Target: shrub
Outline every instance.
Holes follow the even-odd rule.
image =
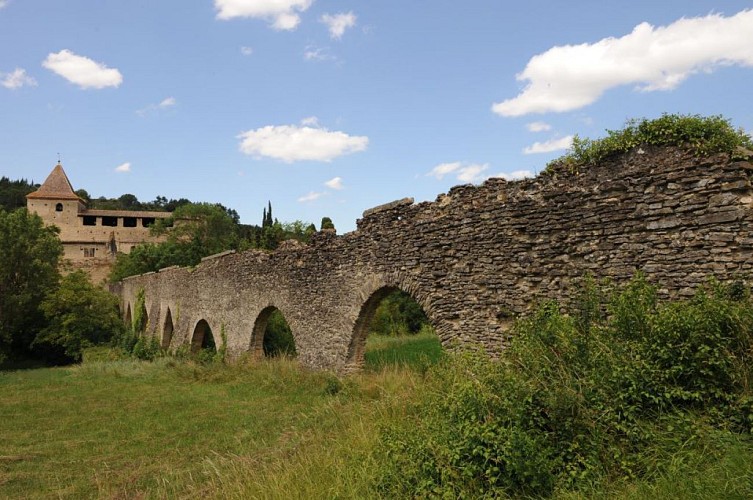
[[[580,489],[621,477],[652,477],[670,461],[665,458],[694,445],[704,449],[703,454],[714,453],[717,433],[750,433],[753,428],[751,382],[753,359],[753,307],[747,289],[713,282],[699,289],[690,301],[659,302],[655,288],[641,274],[617,291],[587,278],[571,309],[564,312],[558,303],[546,302],[533,314],[516,322],[513,342],[499,363],[481,354],[453,353],[426,373],[427,388],[409,408],[407,418],[387,423],[381,430],[380,453],[384,461],[378,485],[386,496],[440,496],[467,498],[501,495],[546,496],[558,489]]]
[[[627,152],[636,147],[644,145],[689,147],[697,155],[706,155],[722,152],[733,153],[738,146],[753,149],[753,140],[741,129],[735,129],[728,120],[720,116],[703,117],[698,115],[664,114],[659,118],[651,120],[645,119],[627,121],[624,128],[620,130],[607,130],[607,137],[593,140],[576,136],[568,153],[560,158],[554,160],[547,165],[548,172],[562,166],[572,170],[582,166],[595,165],[609,156]]]

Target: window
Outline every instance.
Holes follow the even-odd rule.
[[[117,217],[106,216],[102,216],[102,224],[103,226],[116,227],[118,226],[118,221]]]
[[[61,203],[57,203],[55,207],[55,210],[58,212],[62,212],[63,210],[63,204]]]
[[[83,225],[86,226],[96,226],[96,216],[83,216]]]
[[[142,226],[145,227],[151,227],[155,222],[155,218],[148,218],[146,217],[142,219]]]
[[[84,257],[87,258],[95,257],[95,253],[96,249],[94,248],[85,248],[83,249],[84,253]]]
[[[137,227],[137,219],[133,217],[125,217],[123,220],[123,227]]]

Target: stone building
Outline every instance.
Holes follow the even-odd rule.
[[[117,252],[128,253],[135,246],[142,243],[159,241],[161,238],[150,235],[149,227],[158,219],[170,217],[171,213],[163,212],[97,210],[88,209],[84,201],[75,193],[62,165],[58,163],[38,190],[27,195],[27,207],[29,211],[40,216],[46,224],[57,226],[60,230],[59,234],[64,250],[64,258],[76,269],[84,269],[96,283],[105,278]]]

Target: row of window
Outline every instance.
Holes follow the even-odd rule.
[[[98,225],[110,227],[127,227],[134,228],[139,226],[139,219],[141,222],[141,227],[151,227],[155,222],[155,218],[143,217],[145,218],[128,217],[96,216],[91,216],[83,215],[83,226],[98,226],[97,221],[99,218],[102,222]],[[119,223],[119,219],[122,219],[122,223]]]

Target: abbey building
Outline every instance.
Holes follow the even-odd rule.
[[[57,226],[60,230],[59,236],[64,247],[64,256],[74,267],[87,271],[96,283],[106,276],[117,252],[128,253],[136,245],[147,242],[158,242],[161,238],[150,235],[149,227],[158,219],[170,217],[171,213],[165,212],[98,210],[90,210],[80,197],[76,195],[62,165],[58,163],[38,190],[27,195],[27,209],[41,217],[46,224]]]

